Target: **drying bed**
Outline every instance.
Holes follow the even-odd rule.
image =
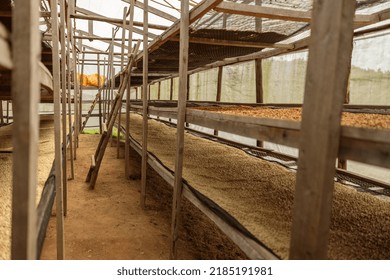
[[[284,260],[288,258],[295,180],[295,173],[274,163],[252,157],[240,150],[191,135],[186,132],[185,139],[183,177],[192,187],[209,198],[225,210],[277,255]],[[339,184],[335,183],[329,250],[328,255],[330,259],[390,259],[390,220],[388,216],[390,212],[390,202]],[[148,151],[157,156],[167,168],[174,170],[176,130],[156,121],[149,120]],[[140,116],[132,114],[130,127],[132,137],[141,144],[142,134],[142,120]]]
[[[0,154],[0,216],[0,259],[10,259],[11,231],[12,198],[12,124],[0,128],[0,150],[2,151]],[[42,120],[40,123],[39,138],[39,153],[37,167],[38,176],[37,179],[36,200],[37,206],[40,200],[42,191],[51,169],[54,158],[54,124],[52,120]]]

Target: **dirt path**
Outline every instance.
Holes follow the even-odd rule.
[[[169,259],[170,231],[170,219],[165,207],[161,206],[152,196],[147,200],[147,210],[142,210],[140,206],[140,180],[125,180],[124,175],[124,159],[116,159],[116,147],[108,147],[100,171],[95,190],[89,190],[88,185],[84,182],[90,163],[90,156],[94,154],[100,135],[81,135],[77,158],[75,162],[75,180],[69,181],[68,188],[68,214],[65,220],[65,245],[66,259]],[[56,259],[55,205],[54,206],[42,252],[41,259]],[[179,259],[197,259],[196,251],[191,244],[181,244],[179,252]],[[135,178],[139,178],[139,163],[134,156],[131,162],[131,170],[134,170]]]

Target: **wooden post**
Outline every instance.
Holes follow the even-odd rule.
[[[60,72],[59,49],[58,15],[58,0],[51,0],[52,36],[52,43],[53,47],[52,51],[53,71],[53,85],[54,107],[54,121],[55,143],[55,174],[56,196],[56,227],[57,249],[57,259],[61,260],[65,259],[65,253],[64,248],[65,244],[64,237],[64,215],[63,202],[62,173],[61,136],[61,128],[60,83]]]
[[[39,135],[39,124],[38,105],[40,97],[39,68],[38,60],[40,56],[39,10],[39,0],[26,1],[15,0],[12,14],[13,36],[12,48],[14,53],[13,60],[12,82],[13,114],[14,119],[13,134],[13,169],[12,216],[12,234],[11,259],[36,259],[37,245],[37,221],[36,204],[37,166]]]
[[[97,68],[98,80],[98,91],[99,95],[98,99],[99,117],[99,131],[101,135],[102,133],[102,103],[101,105],[102,97],[102,93],[100,79],[100,56],[101,55],[97,54],[97,60],[98,64]]]
[[[103,71],[103,75],[105,75],[105,82],[103,84],[103,117],[103,123],[107,122],[106,121],[106,98],[108,79],[108,70],[106,73],[106,58],[104,58]],[[108,64],[107,67],[108,69]]]
[[[111,82],[109,106],[109,114],[111,114],[112,113],[114,98],[115,78],[115,70],[113,62],[114,58],[114,35],[115,37],[114,27],[112,30],[112,34],[111,53],[110,60],[111,78]],[[113,145],[113,140],[112,131],[110,136],[111,148]]]
[[[326,259],[331,212],[335,170],[335,162],[338,152],[340,137],[340,127],[342,108],[347,87],[348,69],[351,62],[353,31],[353,22],[356,0],[315,0],[313,9],[311,41],[309,45],[309,53],[300,137],[298,168],[296,183],[296,189],[293,213],[293,221],[291,238],[290,259]],[[326,45],[326,52],[323,51]]]
[[[171,259],[176,259],[177,255],[177,246],[179,225],[180,223],[182,191],[183,187],[182,182],[183,160],[184,144],[184,132],[186,108],[188,73],[188,59],[189,37],[189,0],[182,0],[181,3],[180,37],[180,46],[179,69],[179,88],[178,105],[177,126],[176,149],[175,169],[174,192],[173,194],[171,235],[172,241],[170,253]]]
[[[7,112],[6,120],[7,124],[10,123],[10,105],[9,107],[10,103],[10,100],[7,100],[6,108]]]
[[[144,7],[143,20],[144,24],[143,29],[143,87],[142,85],[143,92],[142,96],[143,100],[143,123],[142,146],[142,153],[141,176],[141,207],[145,210],[146,190],[147,152],[147,146],[148,124],[148,57],[149,59],[148,50],[148,0],[144,0]]]
[[[0,125],[4,125],[4,121],[3,110],[3,100],[0,100]]]
[[[64,217],[67,213],[67,166],[68,165],[67,160],[67,136],[66,127],[67,129],[66,120],[66,53],[65,30],[65,0],[60,0],[60,28],[61,50],[61,86],[62,108],[62,142],[63,164],[63,195]]]
[[[158,90],[157,97],[158,95],[157,99],[160,100],[161,96],[161,81],[159,81],[158,84]]]
[[[77,157],[77,150],[79,143],[79,123],[78,118],[79,120],[78,99],[78,93],[77,70],[77,66],[76,64],[77,58],[74,35],[74,31],[72,25],[72,21],[69,16],[75,14],[75,0],[69,0],[68,9],[68,35],[70,38],[71,47],[73,64],[72,63],[73,74],[73,78],[74,84],[73,82],[74,104],[73,106],[74,110],[74,150],[73,159],[75,160]]]
[[[67,89],[68,103],[68,109],[69,113],[68,117],[69,127],[69,156],[70,160],[71,174],[70,179],[74,179],[74,161],[73,148],[75,143],[74,138],[75,135],[72,130],[73,124],[74,126],[72,119],[72,109],[71,86],[71,58],[70,53],[71,47],[70,42],[71,44],[71,37],[70,39],[71,30],[69,29],[71,20],[70,19],[69,9],[70,5],[68,3],[68,7],[66,15],[67,15],[67,23],[68,23],[66,43],[67,47],[66,58],[67,56],[67,85],[68,91]]]
[[[83,105],[83,93],[82,86],[80,86],[79,95],[79,103],[80,108],[79,110],[80,114],[79,123],[79,128],[81,128],[82,124]],[[84,74],[84,68],[85,48],[83,48],[82,58],[81,69],[81,76],[85,75]]]
[[[124,65],[125,45],[125,32],[127,12],[127,7],[125,7],[123,11],[123,16],[122,35],[122,40],[121,59],[121,72],[123,69]],[[118,102],[120,102],[120,105],[118,117],[118,123],[117,142],[117,158],[119,159],[120,136],[121,134],[121,125],[122,105],[122,99]],[[122,81],[123,75],[120,76],[121,81]]]
[[[126,97],[126,125],[125,130],[126,134],[125,139],[126,142],[125,147],[125,174],[126,178],[129,178],[130,174],[130,161],[129,163],[130,157],[130,111],[130,101],[131,79],[131,71],[129,74],[129,82],[127,86]],[[132,51],[131,45],[133,36],[132,30],[133,28],[134,14],[134,10],[135,0],[131,0],[129,15],[130,16],[128,30],[129,30],[128,45],[128,52],[129,56]]]
[[[263,94],[263,90],[262,69],[262,59],[256,59],[255,62],[255,81],[256,99],[256,103],[263,103],[264,101]],[[262,32],[262,18],[255,17],[255,28],[256,32]],[[264,145],[263,141],[257,140],[256,141],[256,146],[259,147],[263,147]],[[255,5],[261,6],[262,4],[262,0],[255,0]]]
[[[172,77],[170,80],[170,93],[169,100],[171,100],[172,102],[173,98],[173,91],[174,81]],[[169,122],[171,122],[171,118],[169,118]]]
[[[219,102],[221,101],[222,87],[222,82],[223,70],[223,66],[219,66],[218,69],[218,75],[217,86],[217,90],[216,101]],[[217,136],[218,136],[218,130],[214,130],[214,135]]]

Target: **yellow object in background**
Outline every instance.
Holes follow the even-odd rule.
[[[97,74],[88,75],[82,74],[77,74],[77,78],[81,86],[93,86],[97,87],[99,83],[99,78],[100,80],[100,85],[102,86],[105,80],[105,78],[104,76],[100,76]]]

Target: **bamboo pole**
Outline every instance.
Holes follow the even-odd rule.
[[[146,191],[147,161],[147,146],[148,124],[148,61],[149,57],[148,52],[148,11],[149,9],[148,0],[144,0],[144,8],[143,19],[144,23],[143,32],[143,87],[142,85],[143,91],[142,97],[143,99],[143,123],[142,146],[141,183],[141,207],[145,210]]]
[[[12,91],[14,117],[13,136],[13,160],[12,219],[12,225],[11,258],[20,260],[37,259],[37,223],[36,202],[37,166],[39,135],[39,124],[38,107],[40,90],[38,58],[40,54],[39,11],[39,0],[26,1],[15,0],[12,15],[13,36],[12,45],[13,56]]]
[[[182,0],[181,3],[180,37],[179,77],[179,86],[178,107],[177,124],[176,147],[175,172],[174,188],[172,209],[171,242],[170,259],[177,259],[177,248],[178,234],[181,216],[181,205],[183,186],[182,180],[183,166],[184,142],[185,119],[187,95],[188,73],[188,60],[189,38],[189,4],[188,0]]]
[[[54,121],[55,143],[55,174],[56,196],[56,225],[57,259],[61,260],[65,259],[64,221],[63,193],[62,180],[63,173],[62,166],[61,143],[61,122],[60,89],[60,72],[59,49],[58,15],[57,7],[58,5],[58,0],[51,0],[52,34],[53,41],[52,42],[53,47],[52,51],[53,71],[53,85],[54,107]]]

